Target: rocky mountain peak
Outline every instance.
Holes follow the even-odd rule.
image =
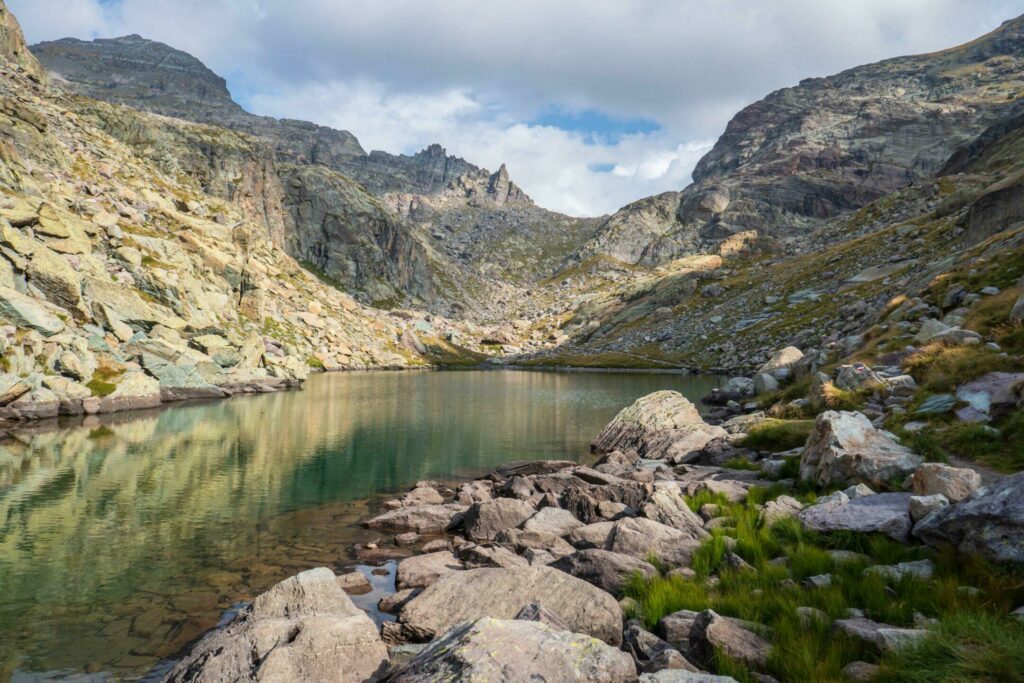
[[[45,70],[27,47],[21,28],[13,14],[9,12],[3,0],[0,0],[0,55],[23,68],[29,75],[38,80],[45,79]]]
[[[86,41],[70,38],[40,43],[33,46],[32,51],[48,69],[79,92],[95,98],[125,104],[176,117],[189,118],[198,109],[221,109],[231,113],[241,112],[241,107],[232,100],[226,81],[190,54],[167,45],[133,34],[115,38]]]

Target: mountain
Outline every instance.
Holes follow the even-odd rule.
[[[564,259],[594,234],[595,221],[574,219],[539,208],[510,178],[504,166],[492,174],[432,144],[415,155],[396,155],[381,151],[365,152],[353,134],[301,121],[275,119],[250,114],[232,100],[225,81],[194,57],[167,45],[135,36],[85,41],[70,38],[37,44],[31,49],[61,86],[92,99],[121,104],[175,118],[218,126],[257,137],[272,147],[270,166],[256,174],[265,179],[280,175],[280,189],[269,182],[246,184],[263,186],[272,206],[280,204],[284,217],[257,211],[289,253],[345,286],[368,302],[405,302],[443,312],[497,318],[517,317],[515,302],[525,301],[506,286],[507,275],[530,284],[550,275]],[[107,130],[118,131],[117,121],[106,121]]]
[[[685,365],[750,370],[782,346],[794,345],[840,358],[856,351],[895,300],[923,296],[999,245],[1011,260],[1019,257],[1019,233],[1024,214],[1019,173],[1024,162],[1016,136],[1022,121],[1021,97],[1024,92],[1024,16],[966,45],[930,54],[890,59],[777,91],[737,113],[711,151],[697,164],[693,183],[681,191],[640,200],[611,215],[564,267],[570,292],[581,299],[562,327],[575,341],[557,362]],[[999,287],[1016,284],[985,256],[977,277]],[[932,313],[951,309],[940,297]]]
[[[1019,18],[966,45],[936,53],[890,59],[823,78],[806,79],[793,87],[780,89],[737,113],[712,149],[696,164],[693,183],[676,196],[663,196],[659,201],[667,210],[650,213],[651,199],[625,208],[607,221],[593,241],[582,248],[578,258],[601,254],[631,263],[660,264],[690,253],[710,251],[732,235],[749,230],[783,240],[793,250],[805,249],[822,223],[937,173],[953,152],[998,120],[1015,100],[1021,81],[1024,21]]]

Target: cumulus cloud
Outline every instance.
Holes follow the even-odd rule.
[[[775,0],[769,4],[758,0],[523,0],[483,3],[473,0],[286,0],[8,0],[32,41],[71,35],[84,38],[138,33],[191,52],[227,78],[244,103],[258,113],[304,118],[353,131],[367,147],[410,153],[434,141],[471,161],[492,168],[505,161],[514,179],[542,205],[575,214],[602,214],[641,196],[684,186],[695,162],[736,110],[779,87],[885,57],[941,49],[973,38],[1024,11],[1024,0]],[[536,118],[550,109],[599,112],[608,120],[642,119],[658,123],[657,130],[604,137]]]

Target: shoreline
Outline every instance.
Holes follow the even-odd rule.
[[[19,411],[9,405],[0,407],[0,432],[9,434],[28,430],[32,427],[55,428],[63,427],[76,420],[81,421],[95,417],[126,414],[137,415],[174,406],[204,403],[242,397],[302,390],[306,381],[290,380],[267,377],[264,381],[233,385],[217,386],[222,395],[214,395],[206,390],[189,396],[176,389],[162,390],[161,394],[111,400],[106,398],[67,399],[45,405],[31,412]],[[438,366],[317,369],[311,371],[310,376],[340,373],[460,372],[471,371],[498,371],[615,374],[646,374],[726,377],[722,374],[684,369],[596,368],[578,367],[506,365],[483,363],[475,366]],[[91,409],[86,410],[87,402],[92,402]],[[164,398],[165,394],[174,398]]]

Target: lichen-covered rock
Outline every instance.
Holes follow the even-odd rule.
[[[705,610],[697,615],[691,627],[689,638],[689,655],[698,663],[709,669],[713,666],[716,654],[720,652],[735,660],[757,667],[765,663],[771,648],[770,643],[757,634],[738,625],[735,620],[726,619],[712,610]]]
[[[1004,478],[990,485],[982,487],[963,500],[931,514],[914,527],[914,535],[932,546],[951,545],[966,554],[979,555],[993,561],[1015,564],[1024,564],[1024,473],[1018,473]]]
[[[648,459],[666,459],[675,462],[684,462],[694,457],[712,439],[727,436],[724,429],[707,424],[700,415],[695,406],[678,392],[670,391],[659,391],[640,398],[629,407],[622,410],[605,428],[592,444],[592,450],[599,453],[606,453],[616,450],[633,451]]]
[[[453,680],[482,683],[488,681],[566,681],[620,683],[637,680],[634,665],[629,655],[591,636],[558,630],[536,621],[500,619],[484,617],[457,625],[441,635],[417,656],[397,670],[389,673],[383,680],[392,683]]]
[[[897,443],[888,435],[876,429],[863,414],[854,412],[825,411],[816,418],[815,426],[801,456],[800,479],[822,486],[838,484],[863,483],[875,486],[885,486],[900,482],[921,464],[922,458],[909,449]]]
[[[430,640],[457,624],[485,617],[500,619],[513,619],[526,604],[536,603],[553,613],[575,632],[588,634],[615,646],[621,642],[622,609],[611,595],[564,572],[548,567],[521,567],[517,568],[484,568],[451,573],[439,579],[406,605],[398,618],[404,631],[414,640]]]
[[[168,682],[263,681],[366,680],[381,672],[387,661],[387,650],[371,620],[353,604],[328,568],[319,568],[304,572],[283,581],[258,597],[223,628],[210,632],[191,648],[187,656],[164,677]]]

